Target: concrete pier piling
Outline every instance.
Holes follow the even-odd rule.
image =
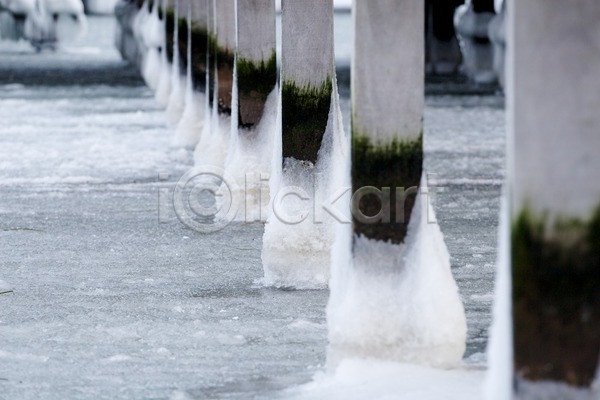
[[[328,0],[316,2],[307,0],[282,0],[282,69],[281,74],[282,96],[283,158],[291,157],[315,164],[327,124],[330,108],[334,74],[333,23],[333,0]]]
[[[241,127],[251,128],[260,122],[267,98],[277,83],[276,47],[275,0],[237,0],[237,77],[239,109],[239,121]]]
[[[600,160],[597,153],[600,148],[600,81],[597,76],[600,69],[600,4],[595,0],[540,0],[514,1],[508,2],[508,81],[507,86],[510,142],[509,159],[512,225],[511,243],[514,356],[514,371],[516,379],[516,399],[597,399],[600,394],[598,386],[591,387],[598,374],[600,343]]]
[[[231,116],[233,82],[234,76],[234,62],[236,26],[235,25],[235,0],[215,0],[215,12],[216,44],[213,48],[216,65],[217,102],[219,113]]]

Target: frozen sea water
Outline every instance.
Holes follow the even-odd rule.
[[[111,18],[91,18],[89,32],[95,33],[55,53],[34,54],[25,44],[0,46],[0,276],[15,292],[0,296],[0,398],[29,399],[66,399],[271,398],[283,395],[281,390],[310,380],[325,365],[327,291],[288,291],[263,288],[255,283],[262,275],[260,256],[263,228],[260,224],[236,225],[210,236],[197,233],[180,224],[168,207],[159,222],[159,190],[168,190],[192,164],[192,153],[172,145],[173,131],[166,126],[164,114],[133,69],[122,62],[111,45]],[[466,309],[469,327],[466,357],[471,364],[483,365],[491,310],[500,189],[504,173],[504,123],[502,99],[494,97],[428,97],[425,119],[426,166],[437,186],[436,213],[452,258],[452,266]],[[341,90],[347,120],[348,112],[347,90]]]

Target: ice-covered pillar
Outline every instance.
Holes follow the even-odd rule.
[[[507,85],[510,141],[509,164],[511,192],[512,236],[512,275],[514,366],[517,399],[600,399],[600,387],[590,388],[598,373],[600,349],[600,158],[598,154],[600,147],[600,3],[596,0],[511,0],[508,5],[508,81]]]
[[[240,126],[245,127],[252,127],[260,121],[265,105],[268,96],[276,85],[277,77],[276,52],[275,0],[237,0],[237,77]]]
[[[173,58],[175,26],[175,0],[162,0],[159,9],[160,17],[163,22],[165,29],[166,40],[165,47],[165,53],[167,57],[168,62],[171,63],[173,62]]]
[[[426,181],[423,176],[424,48],[424,0],[356,0],[354,4],[355,36],[352,76],[352,163],[351,168],[353,229],[338,233],[334,250],[328,310],[329,342],[328,362],[332,367],[345,357],[379,358],[444,367],[458,363],[465,349],[466,327],[464,312],[450,269],[449,256],[438,226],[426,220],[434,214],[424,195]]]
[[[298,160],[316,163],[318,154],[327,123],[330,109],[334,72],[333,25],[333,0],[282,0],[282,70],[281,74],[282,96],[283,158],[293,157]]]
[[[214,0],[215,13],[216,45],[214,49],[214,54],[216,61],[216,66],[217,102],[219,113],[229,115],[231,114],[233,81],[234,57],[236,37],[235,14],[235,0]]]
[[[444,75],[457,73],[462,60],[461,52],[454,26],[454,15],[456,8],[463,4],[465,0],[426,0],[426,15],[425,13],[426,23],[425,27],[426,35],[426,70],[429,74]]]
[[[199,91],[205,93],[206,89],[208,65],[209,26],[209,6],[207,0],[189,0],[191,3],[192,18],[191,29],[191,43],[192,77],[194,88]]]
[[[352,77],[352,182],[354,193],[362,187],[391,188],[391,204],[395,204],[396,196],[395,188],[418,188],[421,179],[423,158],[422,135],[423,129],[424,90],[423,25],[423,0],[380,0],[376,2],[357,0],[355,4],[355,52]],[[415,199],[415,190],[411,195],[407,195],[401,216],[396,216],[396,207],[390,207],[390,221],[375,223],[354,218],[354,233],[374,240],[389,241],[396,244],[403,244]],[[361,201],[361,210],[363,214],[372,216],[377,214],[381,208],[379,200],[372,195]]]
[[[195,89],[205,93],[206,82],[208,46],[209,38],[208,28],[209,18],[209,8],[207,0],[179,0],[176,4],[177,8],[177,16],[178,36],[181,72],[187,69],[188,55],[188,45],[191,41],[192,76]],[[172,43],[173,39],[175,23],[174,5],[167,13],[168,23],[167,22],[168,38],[168,43]],[[188,23],[188,15],[191,10],[191,24]],[[188,29],[191,29],[191,39],[189,35]],[[172,48],[172,46],[167,45],[167,49]]]
[[[470,79],[476,83],[483,84],[490,84],[496,82],[496,75],[494,71],[493,56],[493,51],[488,34],[488,26],[495,13],[494,0],[471,0],[457,9],[455,17],[455,26],[461,42],[461,46],[463,54],[463,63],[466,73]]]
[[[333,43],[333,0],[282,0],[282,50],[280,114],[281,122],[275,142],[270,184],[272,205],[265,229],[263,240],[262,258],[266,284],[279,287],[312,288],[325,288],[329,282],[331,246],[333,242],[333,229],[327,217],[323,218],[320,207],[332,185],[340,185],[339,181],[330,184],[334,150],[334,145],[330,139],[335,135],[338,108],[332,109],[335,77]]]

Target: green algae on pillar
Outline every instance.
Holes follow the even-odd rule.
[[[275,0],[237,0],[237,58],[236,63],[240,127],[251,127],[260,122],[268,95],[275,87],[277,80],[276,49]]]
[[[301,87],[290,81],[284,81],[282,88],[283,156],[316,163],[318,154],[327,124],[331,102],[331,96],[333,88],[331,78],[327,78],[320,87],[305,86]]]
[[[551,229],[543,216],[534,216],[530,210],[524,209],[519,213],[512,227],[512,255],[515,368],[520,376],[533,381],[545,380],[562,381],[574,386],[590,386],[595,378],[600,348],[600,205],[589,221],[577,219],[557,219]]]
[[[283,132],[283,156],[316,163],[329,116],[334,73],[333,36],[333,4],[331,0],[317,2],[306,0],[282,0],[282,110]]]
[[[413,32],[423,32],[424,14],[422,2],[405,0],[400,1],[388,0],[374,2],[362,0],[355,3],[356,21],[355,57],[353,63],[352,86],[352,185],[356,203],[353,208],[355,234],[382,241],[390,241],[396,244],[404,242],[421,178],[423,158],[422,139],[422,122],[424,103],[424,37]],[[385,198],[366,192],[361,197],[361,190],[369,187],[389,191]],[[381,220],[370,218],[377,215],[384,210]]]
[[[352,148],[352,182],[356,204],[352,204],[354,219],[353,225],[355,234],[382,241],[389,241],[395,244],[399,244],[403,242],[406,235],[422,174],[423,155],[422,136],[415,140],[400,141],[395,138],[384,144],[373,143],[368,135],[363,135],[353,131]],[[377,198],[367,191],[361,196],[361,191],[368,187],[372,187],[382,191],[388,189],[385,199]],[[376,222],[371,218],[379,214],[380,218]]]
[[[600,82],[598,75],[600,60],[597,43],[588,39],[597,36],[600,18],[600,3],[596,0],[574,0],[567,3],[561,0],[512,0],[507,6],[508,19],[507,110],[509,117],[509,163],[512,224],[511,257],[513,315],[512,323],[515,385],[515,394],[518,399],[558,399],[565,400],[598,398],[600,388],[591,384],[598,375],[600,344],[600,159],[597,154],[600,147]],[[547,389],[551,383],[553,394]]]

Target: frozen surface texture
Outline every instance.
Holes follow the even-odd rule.
[[[166,128],[164,114],[133,69],[122,63],[112,44],[113,20],[91,17],[89,37],[53,53],[36,54],[26,45],[0,47],[0,275],[15,291],[0,298],[0,397],[11,399],[201,399],[212,398],[235,399],[289,397],[282,389],[309,381],[314,374],[324,368],[327,339],[325,312],[327,290],[305,292],[264,288],[255,283],[263,274],[260,257],[263,229],[260,224],[234,225],[214,235],[200,235],[179,223],[167,203],[159,223],[158,190],[171,190],[178,179],[193,163],[191,152],[170,146],[173,133]],[[425,115],[425,169],[438,173],[434,208],[451,256],[451,263],[466,310],[468,324],[467,365],[484,365],[496,253],[496,231],[503,160],[503,113],[496,98],[460,98],[440,97],[428,99]],[[373,382],[372,392],[345,390],[348,397],[393,398],[429,389],[436,399],[449,398],[460,388],[445,383],[464,381],[465,399],[476,390],[482,374],[462,380],[462,371],[447,372],[393,365],[356,362],[341,370],[340,383],[365,375]],[[342,96],[342,109],[347,117],[349,99]],[[409,385],[413,375],[416,386],[388,386],[402,381]],[[320,398],[345,398],[326,391]]]

